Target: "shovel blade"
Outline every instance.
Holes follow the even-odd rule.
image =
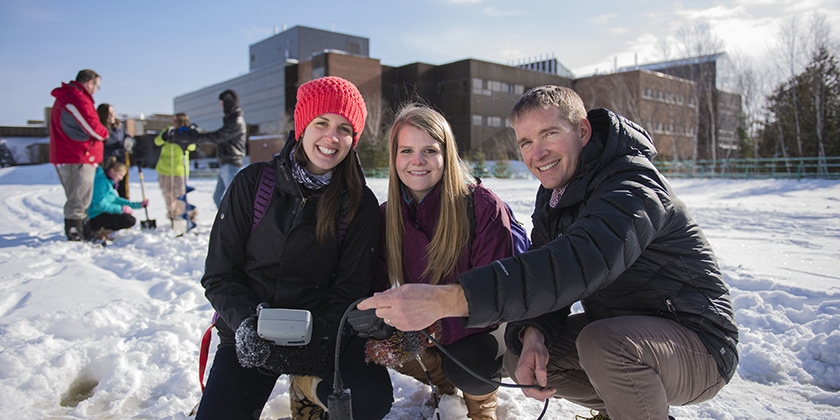
[[[147,229],[151,230],[152,229],[156,229],[156,220],[145,220],[141,221],[141,229]]]

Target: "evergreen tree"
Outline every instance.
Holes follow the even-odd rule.
[[[837,58],[825,48],[819,48],[803,72],[780,84],[767,99],[768,116],[763,125],[759,150],[762,156],[823,157],[840,153],[840,65]],[[802,142],[802,156],[799,156],[798,147],[790,147],[796,144],[796,122],[793,115],[799,115],[799,125]]]
[[[484,152],[480,150],[473,153],[472,165],[473,169],[473,174],[478,177],[487,177],[489,173],[488,172],[486,166],[486,156]]]
[[[510,178],[512,175],[511,168],[508,160],[501,159],[503,160],[497,160],[493,168],[493,176],[496,178]]]

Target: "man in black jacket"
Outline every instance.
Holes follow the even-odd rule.
[[[223,126],[215,131],[198,133],[195,139],[187,139],[197,143],[215,143],[217,159],[219,164],[219,170],[216,187],[213,198],[215,203],[218,208],[225,193],[233,178],[242,166],[246,145],[246,125],[243,112],[239,106],[238,94],[233,90],[229,89],[224,91],[219,95],[220,105],[224,110]]]
[[[526,92],[509,114],[525,164],[541,182],[533,213],[532,251],[460,274],[459,284],[440,286],[408,285],[381,293],[359,304],[360,309],[377,308],[376,314],[401,330],[418,330],[443,317],[462,316],[467,327],[478,327],[507,321],[505,368],[519,384],[540,386],[523,390],[527,396],[540,400],[558,396],[597,411],[597,419],[668,419],[668,406],[698,403],[712,398],[735,375],[738,333],[730,297],[711,247],[695,220],[650,160],[657,154],[648,134],[640,126],[603,108],[586,112],[580,97],[570,89],[543,85]],[[570,316],[570,306],[579,300],[584,311]]]

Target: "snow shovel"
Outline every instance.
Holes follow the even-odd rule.
[[[125,195],[126,195],[125,199],[130,199],[129,181],[130,181],[129,177],[130,167],[130,160],[129,153],[127,150],[125,153],[125,163],[127,168],[129,168],[123,180]]]
[[[156,229],[156,220],[152,219],[149,219],[149,216],[147,207],[144,207],[145,212],[146,220],[141,221],[141,229],[147,230],[145,229],[151,230]],[[146,200],[144,183],[144,179],[142,171],[142,164],[139,164],[138,167],[139,179],[141,187],[141,193],[143,202]]]

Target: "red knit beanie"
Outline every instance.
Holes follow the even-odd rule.
[[[334,76],[327,76],[307,82],[300,86],[297,91],[297,101],[294,114],[296,140],[300,140],[303,131],[314,118],[322,114],[333,113],[345,117],[350,123],[353,129],[353,145],[355,149],[364,126],[367,113],[364,99],[354,84],[342,78]]]

